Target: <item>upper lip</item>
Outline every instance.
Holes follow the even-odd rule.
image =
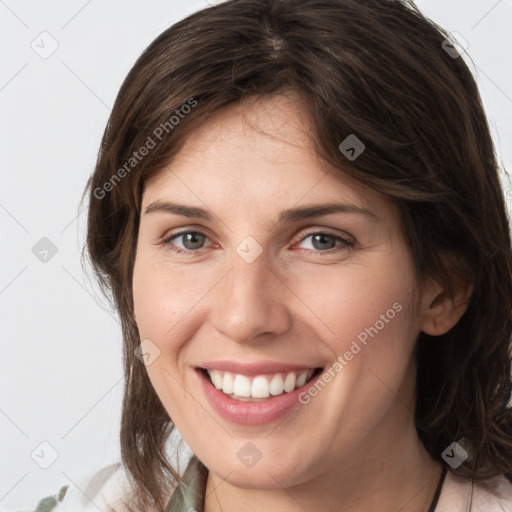
[[[238,361],[208,361],[197,366],[203,369],[224,371],[249,376],[261,375],[275,373],[284,373],[309,369],[316,369],[321,367],[317,365],[301,364],[294,364],[275,361],[247,362],[245,363]]]

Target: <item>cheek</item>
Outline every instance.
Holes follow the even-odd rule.
[[[154,389],[164,404],[169,416],[174,419],[184,417],[183,404],[187,404],[187,394],[181,382],[179,365],[183,355],[182,348],[193,334],[185,331],[191,327],[187,320],[197,299],[195,295],[197,292],[182,272],[167,271],[165,262],[153,260],[145,254],[140,254],[135,262],[133,274],[133,295],[135,316],[141,340],[148,340],[158,348],[158,356],[145,368]]]
[[[168,262],[147,257],[143,254],[136,260],[133,275],[133,291],[135,315],[141,338],[149,338],[159,345],[160,350],[164,351],[173,350],[174,342],[183,336],[183,329],[187,326],[184,321],[193,309],[200,295],[204,294],[203,288],[191,279],[190,273],[185,270],[171,269]],[[167,340],[164,347],[163,340]]]
[[[408,339],[416,327],[416,321],[412,307],[414,276],[411,262],[407,256],[399,257],[391,254],[387,257],[381,257],[368,264],[347,265],[329,269],[321,268],[312,270],[307,278],[303,277],[290,284],[294,292],[317,318],[320,331],[325,334],[324,339],[336,354],[341,354],[350,349],[352,341],[357,340],[362,347],[369,346],[369,340],[388,338],[388,348]]]
[[[408,379],[412,351],[418,330],[418,320],[413,305],[414,274],[411,261],[404,257],[390,256],[370,265],[347,266],[323,275],[319,273],[311,279],[301,281],[297,294],[302,294],[304,301],[318,316],[322,342],[329,348],[333,358],[327,372],[331,376],[325,392],[321,391],[316,402],[317,408],[331,400],[339,406],[316,413],[323,415],[322,421],[330,435],[329,439],[361,439],[384,418],[405,380],[411,384],[404,387],[412,390],[412,384]],[[403,400],[406,404],[410,397],[404,396]],[[344,418],[352,418],[348,423]]]

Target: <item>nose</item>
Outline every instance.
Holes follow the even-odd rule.
[[[238,343],[249,343],[253,341],[272,338],[276,335],[285,333],[291,326],[291,316],[287,302],[293,295],[273,269],[271,269],[263,253],[255,261],[248,263],[235,254],[233,266],[218,284],[212,297],[212,307],[211,314],[214,327],[230,339]]]

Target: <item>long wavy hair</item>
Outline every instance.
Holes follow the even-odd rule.
[[[89,200],[86,253],[101,285],[119,312],[124,340],[125,389],[121,426],[121,455],[136,490],[137,507],[163,509],[170,491],[181,479],[166,453],[166,442],[175,427],[150,383],[145,367],[134,354],[141,341],[133,315],[132,276],[144,180],[166,166],[181,148],[186,138],[217,109],[252,98],[294,92],[310,122],[310,137],[318,154],[343,172],[396,201],[401,211],[403,232],[411,252],[419,281],[434,276],[451,290],[457,278],[475,286],[466,312],[450,331],[435,338],[420,332],[415,348],[418,368],[415,420],[419,436],[432,458],[442,463],[441,453],[454,441],[460,441],[471,456],[452,473],[482,481],[502,473],[512,482],[511,342],[512,324],[512,258],[509,226],[494,147],[476,83],[463,57],[447,45],[451,35],[422,15],[415,5],[396,0],[229,0],[191,14],[166,30],[142,53],[122,84],[105,130],[95,168],[83,196]],[[338,147],[349,134],[355,134],[367,147],[358,158],[350,162]]]

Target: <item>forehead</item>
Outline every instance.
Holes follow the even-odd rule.
[[[231,206],[240,208],[249,205],[272,209],[277,204],[291,206],[296,203],[347,201],[366,207],[388,208],[393,206],[389,199],[354,179],[340,169],[335,168],[319,156],[313,148],[310,124],[301,107],[300,100],[292,95],[277,95],[228,106],[218,111],[192,132],[175,158],[145,184],[143,206],[159,199],[190,199],[194,201],[214,202],[211,207],[224,205],[228,200]]]

